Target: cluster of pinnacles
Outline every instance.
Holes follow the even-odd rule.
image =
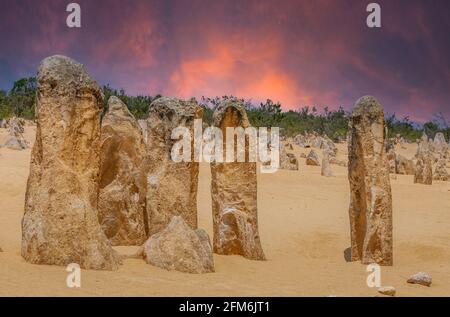
[[[86,269],[115,270],[121,264],[121,258],[111,246],[118,245],[142,245],[141,254],[147,262],[160,267],[193,273],[213,272],[214,268],[212,252],[228,255],[235,254],[256,260],[265,260],[258,233],[256,163],[219,163],[211,165],[214,232],[213,246],[206,231],[197,228],[197,194],[199,162],[173,162],[171,152],[174,141],[171,137],[172,130],[180,125],[193,130],[194,120],[202,118],[203,111],[194,100],[184,101],[174,98],[160,98],[151,104],[144,136],[137,121],[120,99],[112,96],[108,102],[108,112],[101,118],[103,95],[97,83],[90,77],[81,64],[65,56],[52,56],[41,62],[37,77],[38,85],[36,113],[38,125],[35,144],[33,148],[22,225],[22,256],[30,263],[64,265],[75,263]],[[236,101],[227,101],[219,106],[214,116],[214,124],[221,129],[228,127],[247,127],[249,123],[243,105]]]
[[[214,272],[213,252],[225,255],[240,255],[253,260],[265,260],[259,236],[257,210],[257,162],[211,162],[211,188],[214,238],[212,245],[207,232],[197,227],[197,195],[199,163],[194,160],[190,162],[175,162],[171,156],[173,146],[172,131],[180,126],[194,131],[194,120],[202,118],[203,112],[195,100],[184,101],[174,98],[159,98],[150,105],[148,119],[142,127],[119,98],[111,97],[108,102],[108,109],[102,118],[103,94],[96,82],[89,76],[82,65],[65,56],[54,56],[43,60],[38,71],[37,114],[37,134],[32,153],[22,226],[22,256],[30,263],[64,265],[75,263],[86,269],[116,270],[121,263],[121,258],[112,247],[116,245],[135,245],[142,246],[138,254],[149,263],[163,268],[192,273]],[[357,102],[350,120],[349,159],[351,246],[352,260],[392,266],[392,203],[383,109],[373,97],[363,97]],[[231,127],[248,128],[250,124],[243,104],[236,100],[226,100],[215,109],[213,124],[224,132]],[[324,140],[328,153],[322,163],[322,175],[332,176],[328,160],[334,149]],[[427,156],[421,155],[422,165],[427,168]],[[299,165],[291,160],[284,165]]]

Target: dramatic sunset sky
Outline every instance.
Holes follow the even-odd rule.
[[[450,0],[400,0],[378,1],[382,8],[382,29],[369,29],[366,25],[366,5],[373,1],[357,0],[173,0],[82,0],[74,1],[52,0],[0,0],[0,89],[9,89],[13,81],[20,77],[34,75],[41,59],[54,54],[64,54],[82,62],[99,83],[125,89],[130,94],[162,94],[185,98],[231,94],[259,101],[268,98],[281,102],[286,110],[308,105],[336,107],[342,105],[349,109],[360,96],[370,94],[376,96],[390,113],[395,112],[398,116],[409,115],[412,119],[420,121],[431,119],[433,114],[440,111],[450,118]],[[82,10],[82,29],[69,29],[66,25],[66,4],[78,1]]]

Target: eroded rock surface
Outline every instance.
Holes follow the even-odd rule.
[[[281,144],[280,149],[280,167],[281,169],[292,170],[298,170],[299,166],[298,161],[294,153],[289,151],[293,150],[292,144],[288,143],[287,144],[279,143]]]
[[[307,155],[306,160],[306,164],[312,166],[320,166],[319,158],[317,154],[314,150],[311,150],[309,154]]]
[[[445,137],[443,133],[441,132],[437,132],[439,133],[436,133],[433,143],[433,148],[435,152],[442,153],[447,151],[448,147],[448,145],[445,139]]]
[[[431,156],[426,153],[422,153],[418,156],[416,166],[415,165],[414,183],[416,183],[428,185],[432,185],[433,176],[432,163]]]
[[[144,167],[145,147],[141,132],[136,120],[127,107],[119,98],[112,96],[108,102],[108,110],[103,118],[101,126],[101,149],[100,153],[101,161],[100,176],[99,211],[98,218],[103,230],[113,245],[141,245],[146,239],[146,232],[144,215],[145,211],[146,189],[146,180]]]
[[[28,143],[25,139],[23,135],[24,131],[24,127],[22,122],[17,118],[11,118],[8,123],[9,138],[7,140],[4,145],[4,147],[14,150],[23,150],[29,148]]]
[[[429,287],[432,283],[432,277],[426,273],[424,272],[420,272],[418,273],[413,275],[408,278],[407,283],[413,284],[417,284]]]
[[[237,254],[253,260],[264,260],[265,256],[262,249],[258,230],[257,209],[257,187],[256,162],[241,162],[221,163],[215,162],[211,164],[212,181],[211,190],[213,211],[214,251],[219,254],[228,255]],[[241,127],[246,128],[250,126],[244,106],[241,102],[234,100],[226,100],[219,105],[214,114],[214,125],[223,131],[224,139],[226,145],[226,127]],[[226,155],[226,149],[224,145],[224,155]],[[248,146],[245,151],[248,152]]]
[[[326,151],[324,151],[322,161],[321,171],[321,175],[327,177],[333,177],[334,175],[332,171],[329,159],[329,153]]]
[[[332,164],[337,165],[343,167],[347,167],[348,165],[347,161],[341,160],[334,157],[330,157],[329,160],[331,165]]]
[[[389,172],[395,174],[397,169],[396,166],[396,154],[394,150],[393,149],[389,149],[391,150],[387,151],[387,158],[389,166]]]
[[[413,161],[413,160],[405,158],[405,157],[397,153],[396,158],[396,165],[395,163],[396,170],[396,174],[409,175],[414,175],[415,173],[415,165]]]
[[[385,286],[378,288],[378,292],[383,295],[390,296],[395,296],[396,292],[396,289],[394,287],[390,286]]]
[[[99,225],[97,215],[100,156],[100,113],[103,96],[99,87],[78,62],[63,56],[54,56],[45,59],[40,65],[37,78],[38,85],[36,110],[38,123],[35,144],[32,151],[30,170],[25,201],[25,212],[22,222],[22,255],[26,261],[37,264],[64,265],[75,263],[86,269],[98,269],[113,270],[118,268],[120,260]]]
[[[446,167],[446,163],[445,159],[441,158],[440,158],[436,164],[435,169],[433,176],[433,179],[436,180],[445,181],[449,181],[450,179],[450,175],[447,170]]]
[[[181,216],[175,216],[165,229],[150,237],[144,245],[143,252],[144,258],[147,263],[168,270],[175,270],[187,273],[203,273],[214,272],[214,263],[212,249],[209,237],[205,230],[199,229],[194,230],[185,222]]]
[[[179,140],[174,140],[170,137],[175,128],[181,127],[189,129],[193,140],[194,132],[194,119],[202,119],[203,111],[195,100],[184,101],[176,98],[162,97],[150,104],[147,131],[148,136],[147,145],[147,211],[149,231],[150,236],[166,228],[169,223],[174,216],[181,216],[192,229],[197,229],[197,196],[199,163],[194,161],[194,147],[191,143],[192,154],[191,162],[176,162],[172,160],[171,153],[173,146]]]
[[[366,96],[358,100],[353,110],[349,125],[350,136],[349,145],[349,161],[348,174],[350,186],[350,206],[349,210],[351,234],[351,259],[355,261],[360,260],[364,264],[377,263],[381,265],[393,265],[392,224],[392,200],[389,173],[389,167],[385,151],[385,126],[383,108],[374,97]]]

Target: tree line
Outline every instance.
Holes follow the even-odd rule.
[[[326,107],[320,112],[316,106],[308,106],[300,107],[296,110],[283,111],[280,103],[268,99],[264,102],[255,103],[247,99],[239,99],[245,105],[250,123],[256,127],[279,127],[284,135],[293,136],[302,133],[316,132],[329,137],[335,141],[342,140],[346,138],[350,113],[340,106],[337,110],[332,110]],[[12,117],[19,117],[31,120],[35,118],[36,77],[28,77],[15,81],[10,91],[0,91],[0,119]],[[412,122],[409,117],[397,118],[394,113],[386,117],[389,137],[400,136],[409,141],[416,141],[424,132],[432,139],[437,132],[443,132],[448,141],[450,137],[450,129],[449,122],[442,113],[436,113],[431,120],[422,125]],[[148,96],[144,95],[132,96],[127,94],[125,90],[113,88],[106,84],[102,89],[105,96],[103,107],[103,112],[107,111],[107,101],[112,94],[118,97],[128,106],[131,113],[138,119],[146,119],[150,104],[154,101],[162,95]],[[204,110],[204,122],[208,125],[212,124],[212,118],[214,110],[222,100],[233,98],[238,100],[235,96],[223,96],[221,97],[202,97],[199,103]]]

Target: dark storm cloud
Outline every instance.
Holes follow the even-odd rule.
[[[381,1],[383,28],[369,30],[365,25],[366,16],[365,7],[371,1],[349,0],[220,1],[196,0],[163,1],[137,0],[124,1],[108,0],[79,0],[82,10],[82,29],[70,29],[65,26],[67,0],[0,0],[0,88],[9,88],[16,77],[34,74],[40,60],[49,55],[64,54],[83,62],[99,82],[123,88],[134,94],[138,93],[175,95],[187,98],[193,96],[233,94],[259,101],[268,98],[281,101],[286,109],[307,105],[338,107],[342,105],[349,108],[360,95],[373,94],[381,100],[388,112],[407,115],[419,120],[426,120],[440,110],[450,117],[450,39],[450,2],[445,0],[424,1],[416,0],[399,0]]]

